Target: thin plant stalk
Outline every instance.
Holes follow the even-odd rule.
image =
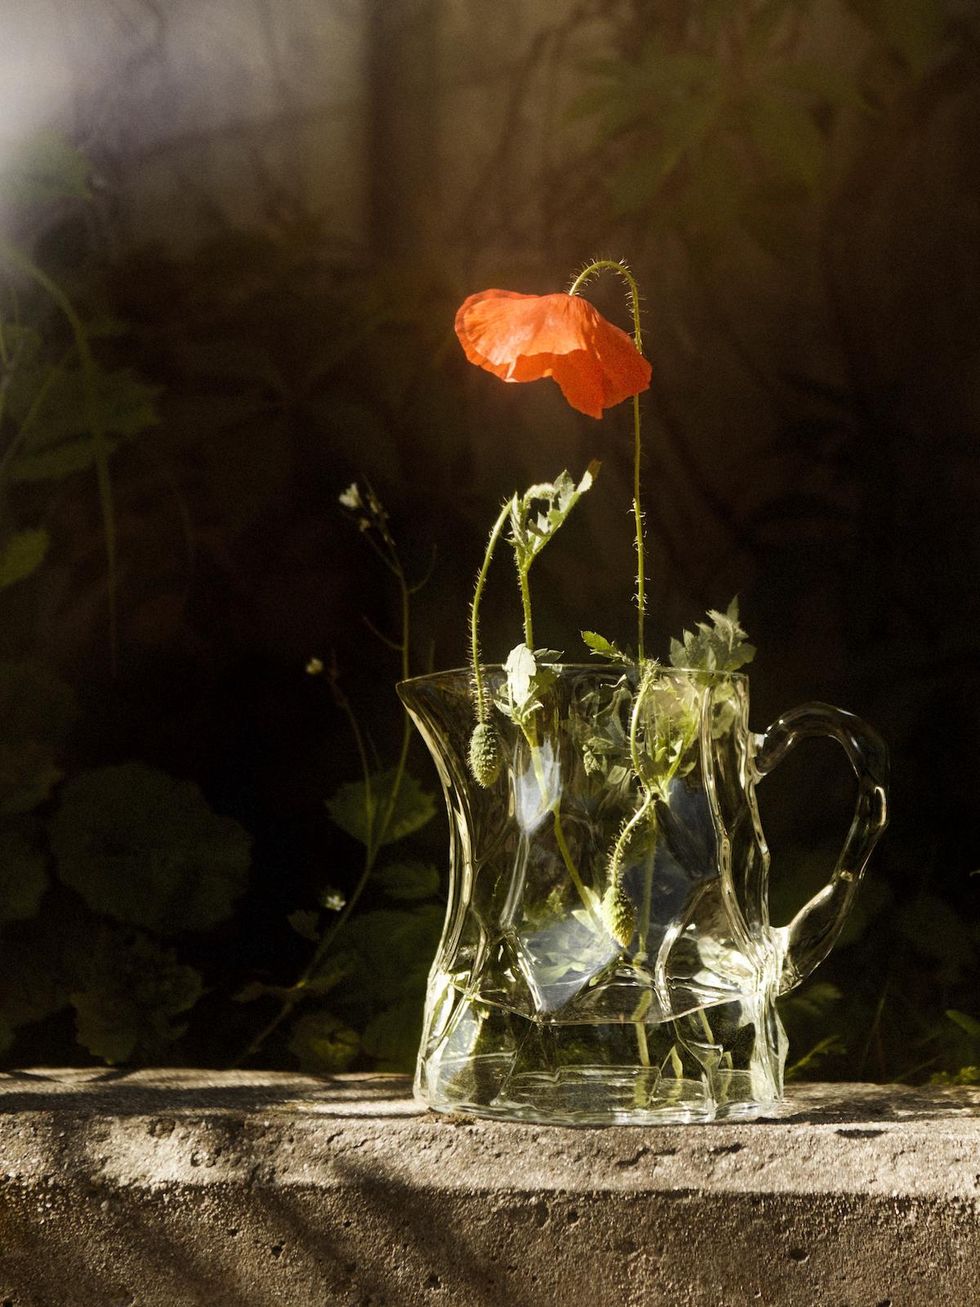
[[[381,811],[376,814],[367,747],[359,722],[346,696],[333,679],[331,687],[336,703],[346,718],[356,747],[365,791],[366,839],[361,875],[344,907],[319,941],[309,962],[298,980],[281,999],[279,1009],[253,1039],[234,1065],[238,1065],[256,1054],[305,996],[305,992],[322,969],[331,947],[355,909],[367,885],[389,828],[404,778],[411,737],[411,723],[404,713],[401,745],[389,796]],[[367,535],[369,542],[398,583],[400,595],[401,621],[400,639],[396,642],[400,655],[402,680],[410,677],[411,596],[416,588],[409,585],[393,541],[383,532],[384,549]]]
[[[501,532],[511,513],[514,502],[512,498],[504,504],[492,528],[482,564],[478,576],[470,612],[470,628],[471,660],[477,722],[483,725],[488,719],[488,706],[483,681],[479,641],[479,613],[487,576]]]
[[[633,507],[637,559],[636,598],[638,612],[637,633],[637,660],[642,663],[645,649],[646,590],[645,552],[641,496],[641,465],[642,451],[639,395],[633,395],[634,454]],[[628,290],[627,298],[633,321],[633,340],[637,350],[642,353],[642,339],[638,284],[631,271],[624,263],[603,259],[591,263],[576,276],[568,293],[574,296],[592,279],[605,270],[612,271],[626,283]]]
[[[532,612],[528,569],[518,567],[518,572],[523,614],[523,627],[526,647],[534,651],[534,642]]]

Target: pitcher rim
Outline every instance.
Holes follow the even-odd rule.
[[[473,679],[473,666],[465,666],[425,673],[397,681],[396,689],[431,684],[449,678],[467,677]],[[593,662],[578,663],[564,662],[548,663],[549,667],[559,672],[603,672],[639,670],[641,664],[631,661],[626,663],[612,662],[600,664]],[[659,665],[656,670],[660,673],[692,676],[713,681],[725,679],[748,683],[749,673],[738,671],[708,671],[702,669]],[[480,663],[482,673],[505,673],[504,665],[499,663]]]

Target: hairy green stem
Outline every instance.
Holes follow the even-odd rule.
[[[535,647],[534,643],[531,600],[529,581],[529,570],[518,565],[518,573],[522,603],[525,644],[527,648],[533,651]]]
[[[504,504],[492,528],[477,581],[470,612],[470,626],[471,660],[477,722],[482,723],[487,721],[488,709],[482,674],[479,641],[479,611],[488,572],[501,532],[511,513],[514,503],[513,497]]]
[[[641,499],[641,459],[642,451],[639,396],[633,395],[634,454],[633,501],[637,555],[636,600],[638,611],[637,652],[638,661],[643,662],[645,645],[646,589],[645,551]],[[605,259],[592,262],[576,276],[568,293],[574,295],[599,273],[607,270],[615,273],[626,283],[628,305],[633,321],[633,340],[638,352],[642,352],[642,339],[638,284],[629,268],[623,263]]]

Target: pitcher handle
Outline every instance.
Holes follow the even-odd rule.
[[[827,736],[840,743],[850,762],[858,782],[857,804],[849,832],[829,883],[802,908],[788,925],[775,929],[785,947],[780,992],[786,992],[801,982],[828,955],[842,928],[870,854],[887,825],[888,752],[883,741],[876,731],[857,716],[821,702],[801,705],[778,718],[763,735],[756,735],[755,770],[760,778],[772,770],[802,738]]]

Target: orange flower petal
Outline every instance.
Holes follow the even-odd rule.
[[[626,333],[608,321],[585,299],[565,294],[529,295],[492,288],[468,297],[456,314],[455,329],[468,360],[510,383],[553,377],[571,407],[598,419],[604,410],[648,388],[652,369]]]

